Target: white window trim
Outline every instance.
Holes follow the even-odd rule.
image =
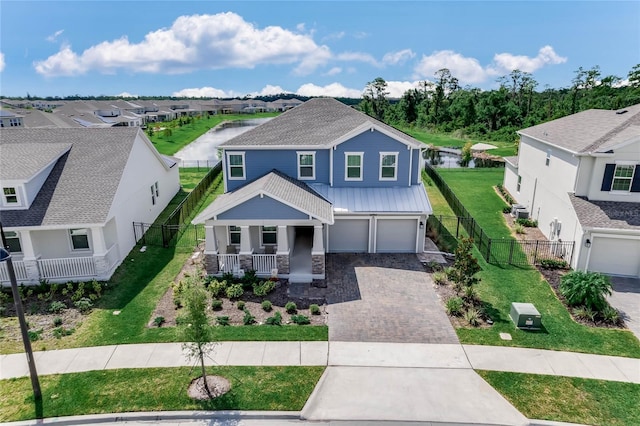
[[[398,166],[399,152],[380,152],[379,171],[379,181],[397,181],[398,177],[398,173],[397,172]],[[391,155],[395,156],[394,169],[394,178],[386,177],[382,177],[383,160],[384,156],[389,156]],[[384,167],[390,167],[389,165]]]
[[[266,232],[275,234],[276,239],[276,243],[264,243],[264,237],[263,239],[264,231],[265,233],[264,228],[266,226],[261,226],[260,229],[260,244],[262,248],[266,245],[275,246],[277,247],[278,231],[277,226],[268,226],[267,224],[267,227],[272,227],[276,229],[273,231],[268,231]]]
[[[18,241],[18,245],[20,246],[20,250],[18,251],[11,251],[11,254],[21,254],[23,253],[21,237],[20,238],[20,233],[15,231],[7,231],[5,232],[5,236],[6,240],[13,239],[17,239]],[[9,234],[15,234],[10,236]]]
[[[11,207],[20,206],[22,205],[19,188],[15,186],[3,186],[2,189],[2,203],[4,206]],[[6,195],[4,192],[4,189],[13,189],[15,193],[15,194]],[[16,198],[16,202],[9,202],[7,198],[8,197],[14,197]]]
[[[68,230],[68,235],[70,250],[73,252],[89,252],[92,250],[91,241],[88,228],[73,228]],[[87,242],[88,248],[75,248],[73,242],[72,235],[71,231],[72,232],[74,230],[85,230],[87,239]]]
[[[156,197],[154,187],[154,185],[151,185],[150,187],[151,195],[152,205],[155,205],[156,203]]]
[[[623,194],[630,193],[633,182],[634,176],[635,178],[635,173],[637,168],[635,164],[630,162],[617,162],[614,169],[614,172],[611,183],[611,188],[610,192],[614,193]],[[615,174],[618,166],[627,167],[632,167],[632,172],[631,177],[616,177]],[[613,189],[614,184],[616,179],[628,180],[629,186],[627,190],[619,189]]]
[[[228,239],[229,245],[232,245],[239,246],[241,242],[242,237],[241,236],[241,231],[240,226],[234,225],[229,225],[228,227],[227,225]],[[240,242],[236,243],[233,243],[231,238],[232,232],[240,235]],[[237,231],[233,231],[231,230],[232,226],[234,226],[239,229]]]
[[[238,152],[232,151],[230,152],[226,152],[227,174],[227,178],[230,180],[246,180],[246,169],[245,152]],[[242,173],[243,171],[242,177],[231,177],[231,167],[240,167],[236,165],[232,166],[230,163],[230,155],[240,155],[242,158]]]
[[[517,193],[520,193],[521,187],[522,177],[523,176],[519,175],[517,177]]]
[[[297,151],[296,154],[297,170],[298,180],[316,180],[316,151]],[[300,167],[310,167],[307,165],[300,165],[300,157],[303,155],[311,155],[312,159],[312,166],[311,164],[312,172],[312,176],[301,176],[300,171]]]
[[[363,161],[364,152],[345,152],[345,178],[344,176],[345,181],[363,181],[363,177],[364,159]],[[349,177],[348,174],[348,167],[349,169],[348,160],[349,156],[360,156],[360,177],[358,178]],[[354,165],[350,167],[355,167]]]

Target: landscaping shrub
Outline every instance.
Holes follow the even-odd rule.
[[[319,306],[316,304],[311,304],[309,307],[310,313],[313,315],[320,315],[321,311]]]
[[[53,336],[57,339],[73,334],[76,330],[73,328],[67,329],[63,327],[58,327],[54,329],[53,330]]]
[[[221,326],[228,326],[230,325],[228,316],[219,316],[217,317],[216,318],[216,323]]]
[[[265,320],[265,324],[270,325],[280,326],[282,322],[282,317],[280,313],[281,312],[275,312],[275,314],[271,317],[270,317]]]
[[[605,322],[606,322],[613,325],[619,325],[620,323],[621,318],[620,317],[620,313],[614,308],[610,306],[606,306],[602,311],[602,316]]]
[[[245,311],[245,306],[246,305],[244,301],[238,301],[236,304],[237,309]]]
[[[581,306],[582,307],[575,308],[573,311],[574,315],[578,318],[584,320],[595,322],[596,315],[597,313],[593,310],[592,309],[587,307]]]
[[[473,240],[470,238],[461,238],[458,246],[455,251],[455,259],[452,272],[448,278],[454,282],[457,286],[459,288],[473,285],[478,283],[481,280],[474,275],[482,270],[472,253],[473,247]]]
[[[285,309],[288,314],[295,314],[297,311],[297,307],[295,303],[290,301],[285,304]]]
[[[71,300],[74,302],[80,301],[78,300],[85,298],[85,291],[84,286],[85,286],[84,282],[80,282],[79,281],[78,286],[71,296]]]
[[[67,308],[66,304],[64,302],[60,301],[53,301],[49,306],[49,312],[53,313],[54,314],[58,314],[62,312],[63,310]]]
[[[609,277],[596,272],[573,271],[561,277],[561,282],[559,289],[562,295],[566,298],[567,302],[570,306],[584,306],[598,312],[603,310],[608,304],[605,297],[612,294],[612,287]]]
[[[62,325],[63,321],[61,317],[55,317],[53,321],[53,323],[54,327],[58,327]]]
[[[470,325],[475,326],[479,325],[480,316],[480,312],[476,309],[475,308],[471,308],[464,312],[464,318],[468,323]]]
[[[458,296],[455,296],[448,299],[445,304],[446,310],[449,315],[454,316],[459,316],[462,312],[462,310],[464,303],[462,298]]]
[[[555,270],[556,269],[568,269],[569,266],[567,262],[563,260],[557,259],[541,259],[539,262],[541,267],[545,269]]]
[[[83,314],[88,313],[91,309],[93,305],[93,304],[89,298],[83,297],[75,302],[74,305],[78,310],[79,312]]]
[[[511,213],[511,209],[513,209],[509,206],[505,206],[502,208],[502,212],[505,214],[507,214]]]
[[[499,190],[498,191],[503,197],[508,204],[515,204],[515,200],[513,198],[507,191],[503,186],[502,184],[499,184],[495,187]],[[505,211],[506,207],[502,209],[504,213],[510,213],[512,208],[508,207],[508,211]]]
[[[158,316],[154,318],[154,325],[158,326],[156,327],[161,327],[165,322],[165,318],[162,316]]]
[[[225,291],[226,295],[229,299],[235,299],[239,298],[244,294],[244,290],[241,284],[234,284],[232,285],[227,287]]]
[[[479,298],[476,288],[472,286],[465,286],[463,290],[463,294],[464,300],[468,301],[467,302],[472,304],[480,300],[479,299]]]
[[[447,282],[447,276],[445,272],[441,271],[432,274],[432,277],[436,285],[445,285]]]
[[[247,270],[242,278],[241,283],[242,287],[246,290],[250,290],[252,287],[258,283],[258,278],[256,275],[256,271],[254,270]]]
[[[38,330],[28,330],[28,336],[30,341],[37,341],[41,339],[42,328]]]
[[[515,222],[525,227],[537,227],[538,225],[538,221],[533,219],[518,218]]]
[[[243,322],[244,325],[251,325],[255,323],[256,321],[255,316],[252,315],[248,309],[244,309],[244,313]]]
[[[444,270],[445,275],[448,280],[452,280],[455,273],[455,269],[451,266],[452,267],[446,267]]]
[[[268,300],[266,300],[261,303],[261,305],[262,309],[267,312],[271,311],[272,309],[272,303]]]
[[[515,223],[514,226],[514,230],[516,233],[517,234],[524,234],[526,233],[525,228],[524,226],[518,223]]]
[[[223,303],[223,301],[219,299],[213,299],[211,303],[211,306],[213,310],[218,310],[222,309]]]
[[[227,281],[225,280],[220,281],[216,280],[214,280],[209,283],[208,289],[211,293],[213,297],[217,297],[224,293],[227,288]]]
[[[221,276],[221,280],[225,281],[228,283],[234,283],[235,279],[235,278],[233,274],[234,273],[229,272],[225,273]]]
[[[172,284],[174,304],[176,308],[183,307],[183,300],[189,288],[194,284],[194,280],[190,277]]]
[[[307,316],[303,315],[293,315],[291,316],[291,320],[294,324],[301,325],[305,325],[310,324],[310,320]]]
[[[265,296],[270,293],[275,289],[276,283],[275,281],[267,280],[268,281],[261,282],[254,284],[253,289],[253,294],[259,297]]]

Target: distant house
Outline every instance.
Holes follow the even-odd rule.
[[[23,127],[23,116],[15,113],[11,111],[3,109],[0,109],[0,127],[4,128],[13,127]]]
[[[395,129],[333,99],[319,98],[310,100],[255,128],[221,145],[225,191],[193,221],[205,224],[207,269],[210,274],[254,270],[263,275],[275,273],[292,281],[306,282],[325,277],[325,252],[380,253],[399,252],[414,253],[423,251],[426,219],[432,211],[420,174],[422,143]]]
[[[589,110],[519,131],[520,145],[518,157],[506,158],[504,185],[513,196],[539,223],[539,228],[551,240],[577,241],[571,265],[577,269],[636,277],[640,277],[640,104],[617,111]]]
[[[132,223],[136,221],[153,222],[179,189],[178,165],[172,159],[160,155],[140,128],[113,128],[101,129],[67,128],[63,129],[2,129],[0,136],[0,186],[2,190],[0,204],[0,221],[7,237],[19,281],[26,282],[98,279],[108,279],[136,243]],[[6,283],[8,278],[5,264],[0,264],[0,281]]]

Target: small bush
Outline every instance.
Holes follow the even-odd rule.
[[[93,305],[93,304],[89,298],[83,297],[75,302],[74,305],[78,310],[79,312],[83,314],[88,313],[91,309]]]
[[[62,325],[63,321],[61,317],[55,317],[53,321],[53,323],[54,327],[58,327]]]
[[[607,276],[594,272],[572,271],[562,277],[559,289],[561,293],[566,299],[570,306],[584,306],[596,312],[601,311],[608,306],[606,295],[612,295],[612,286],[610,280]]]
[[[472,308],[465,311],[464,315],[464,319],[468,322],[469,325],[475,326],[479,325],[480,316],[480,312],[476,309]]]
[[[235,299],[239,298],[244,294],[244,290],[241,284],[234,284],[228,287],[227,287],[225,291],[226,295],[229,299]]]
[[[311,304],[309,307],[310,313],[313,315],[320,315],[321,311],[319,306],[316,304]]]
[[[253,294],[259,297],[265,296],[270,293],[275,289],[276,283],[276,282],[269,280],[253,285]]]
[[[595,322],[596,314],[596,312],[590,308],[582,306],[574,309],[573,312],[576,317],[580,319],[588,321]]]
[[[249,290],[253,287],[258,283],[258,278],[256,275],[256,271],[254,270],[247,270],[242,278],[241,284],[242,286],[245,290]]]
[[[251,325],[255,323],[256,321],[255,316],[252,315],[248,309],[245,309],[244,311],[243,324],[246,325]]]
[[[454,276],[456,271],[455,270],[451,265],[450,267],[446,267],[444,270],[446,277],[448,280],[452,280],[452,279]]]
[[[282,322],[282,317],[280,313],[281,312],[276,312],[273,316],[266,319],[265,322],[267,325],[271,325],[280,326]]]
[[[61,339],[62,337],[70,335],[74,333],[76,331],[73,328],[67,329],[63,327],[58,327],[54,329],[53,330],[53,336],[57,339]]]
[[[223,303],[223,301],[219,299],[213,299],[211,303],[211,306],[213,310],[218,310],[222,309]]]
[[[246,305],[244,301],[238,301],[236,304],[237,309],[245,311],[245,306]]]
[[[464,298],[467,302],[472,303],[478,301],[479,299],[476,288],[473,286],[467,286],[463,288],[463,296]]]
[[[30,341],[37,341],[41,339],[42,329],[38,329],[40,330],[28,330],[28,336]]]
[[[225,280],[220,281],[216,280],[212,280],[209,284],[208,290],[210,291],[213,297],[218,297],[225,292],[225,291],[227,287],[227,281]]]
[[[295,303],[293,302],[287,302],[285,305],[285,309],[288,314],[295,314],[297,311],[297,307]]]
[[[609,306],[602,310],[602,316],[605,322],[610,323],[608,324],[616,325],[620,324],[620,313],[614,308],[610,306]]]
[[[461,315],[464,303],[461,297],[456,296],[448,299],[445,304],[446,310],[449,315],[453,316],[457,316]]]
[[[291,317],[291,321],[296,324],[299,325],[305,325],[310,324],[310,320],[307,316],[303,315],[292,315]]]
[[[49,312],[53,313],[54,314],[58,314],[62,312],[63,310],[67,308],[66,304],[64,302],[58,301],[53,301],[49,306]]]
[[[504,206],[502,210],[502,211],[504,214],[508,214],[511,213],[511,207],[509,206]]]
[[[165,318],[162,316],[158,316],[154,318],[153,322],[157,327],[161,327],[165,322]]]
[[[85,283],[83,282],[79,282],[77,287],[75,291],[73,293],[71,297],[72,302],[76,302],[81,299],[85,298]]]
[[[568,264],[566,261],[559,259],[543,259],[539,261],[541,268],[546,269],[552,270],[559,269],[568,269]]]
[[[514,230],[516,233],[517,234],[526,234],[526,232],[525,228],[522,224],[516,223],[514,225]]]
[[[438,285],[445,285],[447,282],[447,276],[445,272],[441,271],[432,274],[433,281]]]
[[[233,273],[229,272],[225,273],[221,276],[221,278],[222,280],[227,282],[228,283],[233,283],[235,279]]]
[[[533,219],[518,218],[515,222],[525,227],[537,227],[538,225],[538,221]]]
[[[216,323],[221,326],[228,326],[230,325],[228,316],[219,316],[217,317],[216,318]]]
[[[272,303],[268,300],[266,300],[261,303],[261,305],[262,309],[267,312],[270,312],[272,309]]]

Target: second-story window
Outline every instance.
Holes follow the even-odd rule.
[[[360,152],[345,152],[345,180],[350,181],[362,181],[363,179],[362,166],[363,168],[363,157],[364,153]]]
[[[616,165],[614,174],[613,181],[611,188],[612,191],[629,191],[631,187],[635,167],[632,165],[621,165]]]
[[[380,180],[397,180],[397,162],[398,152],[380,152]]]
[[[17,192],[15,187],[3,187],[3,192],[5,204],[9,205],[14,204],[18,204],[18,199]]]
[[[243,180],[246,178],[245,169],[245,159],[244,152],[227,152],[227,158],[228,176],[230,180]]]
[[[297,151],[298,175],[298,179],[305,180],[315,180],[315,151]]]

